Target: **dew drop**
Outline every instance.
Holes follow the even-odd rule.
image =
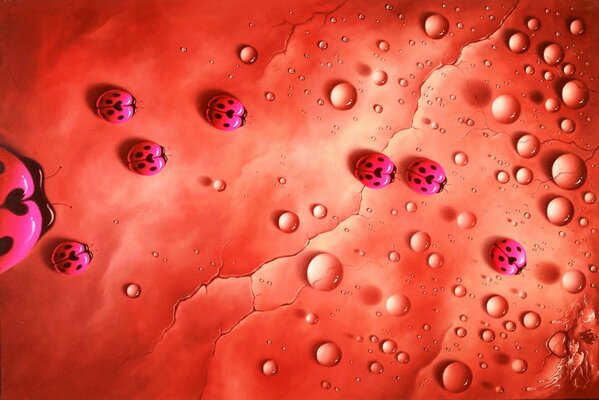
[[[453,292],[455,296],[460,298],[465,296],[467,293],[467,289],[462,285],[455,285],[453,289]]]
[[[324,50],[328,48],[328,43],[325,41],[322,40],[317,43],[319,48],[319,49]]]
[[[457,165],[463,166],[467,164],[469,160],[467,154],[462,152],[458,152],[454,154],[454,163]]]
[[[533,174],[532,170],[526,167],[520,167],[516,172],[516,181],[521,184],[523,185],[527,185],[531,182],[533,178]]]
[[[440,254],[435,252],[430,254],[427,260],[428,266],[432,268],[439,268],[443,265],[444,261],[444,257]]]
[[[397,353],[396,358],[397,361],[402,364],[406,364],[409,362],[410,358],[409,354],[405,352],[402,351]]]
[[[585,192],[583,196],[583,201],[587,204],[594,204],[596,200],[596,197],[594,193],[592,192]]]
[[[574,19],[570,24],[569,28],[571,33],[576,36],[583,34],[585,30],[585,22],[580,19]]]
[[[315,218],[320,219],[322,219],[326,217],[328,211],[326,207],[327,206],[325,206],[321,204],[317,204],[313,206],[312,210],[312,214]]]
[[[248,45],[249,46],[245,46],[240,50],[239,57],[242,62],[246,64],[252,64],[257,60],[258,54],[257,50],[253,47]]]
[[[380,374],[383,372],[384,368],[382,364],[380,362],[374,361],[375,362],[371,362],[369,366],[369,371],[374,374]]]
[[[126,290],[126,295],[131,298],[136,298],[140,296],[141,292],[141,288],[138,284],[132,283],[131,283],[127,285]]]
[[[503,94],[494,99],[491,107],[491,111],[494,118],[499,122],[503,124],[507,124],[512,123],[518,118],[520,114],[521,108],[520,104],[516,97],[508,94]]]
[[[516,325],[515,322],[511,321],[512,320],[508,320],[504,322],[504,326],[506,330],[511,332],[515,330],[516,329]]]
[[[526,134],[519,138],[516,145],[516,149],[519,155],[524,158],[531,158],[537,155],[539,151],[541,144],[539,139],[534,135],[530,134]]]
[[[527,20],[527,27],[532,31],[537,31],[541,26],[540,20],[534,17],[532,17]]]
[[[543,51],[543,58],[545,62],[549,65],[557,65],[562,60],[564,56],[564,52],[562,47],[558,44],[548,44]]]
[[[377,70],[372,73],[372,79],[374,83],[378,86],[382,86],[383,85],[387,82],[388,78],[388,76],[386,72],[382,70]]]
[[[397,345],[395,341],[388,339],[389,340],[384,340],[381,344],[381,350],[386,354],[391,354],[395,353],[397,349]]]
[[[509,173],[503,170],[501,170],[497,173],[496,178],[499,183],[500,183],[504,184],[508,182],[510,178]]]
[[[389,251],[388,257],[389,261],[394,262],[398,262],[400,259],[400,254],[396,251],[391,251],[390,253]]]
[[[562,278],[562,284],[564,288],[567,292],[575,294],[581,292],[585,288],[586,284],[586,277],[582,271],[575,269],[565,272]]]
[[[380,40],[379,42],[378,40],[377,47],[378,47],[380,51],[386,52],[389,50],[390,46],[388,42],[384,40]]]
[[[315,256],[310,262],[307,269],[307,275],[308,281],[312,287],[317,290],[326,291],[332,290],[338,286],[343,276],[343,267],[338,258],[328,253],[322,253]]]
[[[560,107],[560,104],[558,99],[554,97],[549,97],[545,102],[545,110],[552,113],[558,111]]]
[[[393,316],[402,316],[406,314],[410,309],[411,304],[409,299],[405,295],[399,294],[394,294],[389,297],[386,302],[386,309],[389,314]]]
[[[557,186],[563,189],[571,190],[579,188],[584,182],[587,176],[587,170],[584,161],[579,157],[571,153],[566,153],[561,155],[553,162],[552,169],[552,177]]]
[[[560,122],[560,129],[566,133],[570,133],[574,131],[576,129],[576,125],[574,121],[572,119],[568,118],[563,118]]]
[[[547,206],[546,213],[548,220],[553,224],[557,226],[563,226],[569,223],[573,217],[574,213],[574,207],[571,201],[564,197],[560,196],[554,198],[549,202]]]
[[[426,18],[424,26],[425,33],[432,39],[439,39],[446,35],[448,31],[449,27],[449,23],[447,19],[443,16],[438,14],[433,14]]]
[[[283,213],[279,216],[278,222],[278,226],[281,231],[287,233],[291,233],[296,231],[299,226],[300,221],[298,215],[292,212],[288,211]]]
[[[571,108],[576,109],[583,107],[587,103],[589,96],[589,91],[584,83],[579,80],[571,80],[564,85],[562,89],[562,99],[565,105]]]
[[[377,113],[382,113],[383,109],[382,105],[376,104],[373,106],[373,110]]]
[[[276,374],[278,369],[278,366],[275,361],[271,360],[268,360],[264,362],[262,366],[262,370],[263,374],[267,376],[271,376]]]
[[[492,317],[497,318],[503,317],[507,313],[509,309],[509,305],[507,301],[503,296],[499,295],[494,295],[488,299],[486,303],[486,310],[488,314]]]
[[[398,81],[400,85],[400,86],[405,87],[407,87],[409,83],[407,79],[403,78],[402,78]]]
[[[457,222],[458,226],[462,229],[469,229],[473,228],[476,224],[477,223],[477,219],[475,215],[471,212],[467,211],[463,211],[465,212],[460,213],[457,218]]]
[[[467,335],[467,331],[466,329],[462,327],[459,327],[455,329],[455,332],[456,336],[461,338],[466,336]]]
[[[516,32],[510,36],[508,42],[508,46],[512,52],[519,54],[526,52],[530,45],[530,41],[529,36],[522,32]]]
[[[422,252],[426,251],[429,247],[431,242],[430,235],[427,233],[422,231],[418,231],[411,236],[410,241],[410,246],[413,251],[418,252]]]
[[[351,108],[355,105],[357,98],[357,92],[354,86],[346,82],[336,84],[331,91],[330,98],[332,105],[336,108],[340,110],[347,110]]]
[[[275,94],[272,92],[266,92],[265,95],[265,99],[268,101],[274,101],[275,99]]]
[[[417,207],[416,203],[410,201],[406,203],[405,207],[406,211],[410,213],[415,213],[413,212],[417,211]]]
[[[311,312],[306,315],[305,319],[307,324],[313,325],[317,323],[319,319],[317,314]]]
[[[484,329],[481,334],[481,339],[485,342],[492,342],[495,338],[495,333],[493,330],[489,329]]]
[[[527,311],[522,317],[522,325],[528,329],[535,329],[539,326],[541,322],[541,318],[539,314],[533,311]]]
[[[527,369],[528,366],[526,361],[518,358],[512,361],[512,365],[511,366],[513,371],[517,373],[524,373]]]
[[[319,364],[324,366],[331,367],[336,366],[340,362],[342,354],[340,349],[338,345],[332,342],[327,342],[322,344],[317,348],[316,355],[316,359]]]
[[[472,384],[472,373],[469,367],[461,361],[453,361],[444,368],[442,375],[442,383],[444,388],[451,393],[459,393],[465,391]]]

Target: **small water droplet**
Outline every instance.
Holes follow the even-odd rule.
[[[257,50],[253,47],[248,45],[249,46],[245,46],[240,50],[239,57],[242,62],[246,64],[252,64],[257,60],[258,54]]]
[[[275,375],[278,369],[278,366],[275,361],[271,360],[268,360],[264,362],[262,367],[262,371],[264,375],[269,376]]]
[[[332,105],[336,108],[340,110],[347,110],[351,108],[355,105],[357,98],[357,92],[354,86],[347,82],[343,82],[334,86],[330,94],[330,98]]]
[[[141,288],[138,284],[132,283],[131,283],[127,285],[126,290],[126,295],[131,298],[136,298],[140,296],[141,292]]]
[[[316,355],[316,359],[319,364],[324,366],[331,367],[336,366],[340,362],[342,355],[341,350],[338,345],[332,342],[327,342],[322,344],[317,348]]]
[[[226,188],[226,183],[224,180],[220,179],[216,179],[213,183],[213,187],[217,192],[221,192],[225,190]]]

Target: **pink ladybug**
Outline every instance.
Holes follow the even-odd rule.
[[[98,99],[96,103],[97,112],[100,117],[105,120],[112,123],[122,123],[131,119],[136,112],[135,99],[131,94],[123,90],[115,89],[103,93]]]
[[[149,176],[154,175],[163,170],[167,162],[167,158],[163,147],[156,143],[149,141],[142,141],[133,146],[128,153],[128,163],[131,170],[141,175]]]
[[[370,188],[382,188],[392,183],[395,179],[396,168],[393,162],[385,155],[381,153],[371,153],[362,157],[357,161],[354,174],[361,183]]]
[[[44,179],[43,171],[38,163],[30,159],[18,156],[3,146],[0,146],[0,273],[10,269],[26,257],[43,234],[50,229],[54,222],[54,212],[45,195],[43,187]]]
[[[52,253],[51,259],[55,269],[57,272],[68,275],[77,275],[85,271],[88,267],[92,259],[93,255],[86,244],[75,241],[69,241],[59,244]]]
[[[409,186],[415,191],[423,194],[430,195],[440,192],[447,182],[446,174],[441,165],[434,161],[423,158],[415,161],[410,164],[406,173],[406,180]]]
[[[490,247],[489,256],[491,262],[497,271],[507,275],[514,275],[519,274],[526,265],[527,259],[524,247],[518,242],[512,239],[506,238],[502,238],[497,241]]]
[[[220,95],[212,98],[208,104],[207,111],[207,117],[211,124],[218,129],[226,131],[233,131],[245,125],[245,119],[247,115],[247,111],[242,103],[237,99],[228,95]]]

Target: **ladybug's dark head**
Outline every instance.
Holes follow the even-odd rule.
[[[165,152],[165,148],[161,146],[161,156],[164,160],[166,165],[168,159]]]
[[[443,182],[440,185],[439,191],[442,191],[447,183],[448,182],[446,177]]]

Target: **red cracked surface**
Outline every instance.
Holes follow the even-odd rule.
[[[1,356],[2,398],[154,398],[158,399],[301,398],[529,398],[597,396],[596,297],[597,231],[597,205],[584,202],[584,192],[596,192],[596,85],[594,78],[597,5],[591,2],[456,2],[383,5],[369,2],[261,2],[257,4],[210,2],[119,2],[118,8],[72,0],[56,5],[3,2],[0,26],[0,142],[39,162],[49,174],[63,168],[45,184],[48,197],[72,208],[57,206],[57,223],[22,263],[0,276]],[[232,134],[215,131],[204,118],[204,106],[213,95],[225,92],[240,98],[250,112],[246,126]],[[93,244],[95,256],[89,270],[74,279],[56,274],[48,261],[54,246],[68,237]],[[353,176],[353,163],[367,151],[384,151],[398,166],[397,182],[381,190],[366,190]],[[115,86],[131,91],[143,107],[131,121],[117,127],[98,119],[92,106],[101,91]],[[447,191],[428,198],[411,191],[403,180],[406,166],[418,156],[439,161],[448,174]],[[514,277],[498,275],[487,260],[488,245],[501,236],[517,238],[528,251],[528,269]],[[165,171],[149,179],[128,171],[125,153],[140,138],[161,143],[170,157]],[[324,251],[335,255],[344,265],[343,279],[333,291],[316,291],[307,284],[306,269],[311,258]],[[545,99],[560,96],[565,81],[564,63],[575,65],[575,76],[591,91],[588,103],[576,111],[562,103],[557,113],[546,112]],[[574,153],[585,161],[588,176],[579,190],[563,190],[552,179],[551,163],[562,153]],[[470,368],[473,379],[465,391],[451,395],[443,385],[443,367],[458,360]],[[552,225],[544,214],[548,201],[559,194],[574,203],[575,217],[565,228]],[[522,108],[513,124],[497,123],[490,110],[494,98],[503,94],[514,94]],[[333,109],[328,96],[333,85],[344,80],[359,89],[356,105],[346,112]],[[439,40],[430,39],[423,30],[425,18],[435,12],[449,19],[449,32]],[[524,132],[534,133],[542,143],[539,155],[529,160],[518,155],[515,143]],[[336,342],[343,354],[335,367],[321,366],[316,359],[316,347],[325,342]],[[557,331],[570,332],[567,358],[549,355],[545,342]],[[587,279],[584,289],[575,295],[564,290],[561,277],[569,269],[580,269]],[[485,312],[485,300],[494,293],[506,297],[510,307],[505,317],[494,319]],[[411,309],[402,317],[387,313],[386,300],[397,292],[410,298]],[[301,218],[298,230],[289,234],[279,231],[276,220],[283,211],[293,211]],[[552,67],[542,60],[546,44],[559,43],[565,50],[564,62]],[[527,33],[532,45],[521,55],[509,50],[508,37],[516,31]],[[419,230],[429,233],[432,245],[423,253],[410,250],[410,236]],[[242,45],[253,45],[260,55],[253,65],[242,64],[237,55]],[[476,214],[476,227],[461,230],[455,220],[463,210]],[[526,311],[536,311],[542,319],[539,328],[527,329],[521,320]],[[524,165],[534,172],[532,184],[518,184],[515,171]],[[567,27],[575,17],[586,21],[586,32],[576,37]],[[143,288],[139,299],[127,298],[123,288],[132,281]],[[370,75],[381,68],[390,76],[386,84],[377,86]],[[559,130],[559,119],[569,117],[577,124],[570,134]],[[443,265],[432,269],[426,262],[432,251],[443,255]],[[311,208],[323,203],[329,211],[324,219],[313,218]],[[519,375],[511,369],[514,359],[525,359],[529,368]],[[398,343],[395,355],[380,351],[385,338]],[[266,377],[261,366],[267,360],[276,361],[276,373]],[[532,32],[525,23],[531,16],[540,19],[541,29]],[[469,155],[464,167],[452,162],[458,150]],[[217,193],[210,184],[218,178],[227,182],[226,190]],[[494,179],[501,169],[512,177],[505,185]],[[452,294],[457,283],[468,289],[464,298]],[[410,354],[407,365],[394,359],[400,350]],[[482,340],[482,329],[494,330],[492,342]],[[369,372],[374,361],[384,366],[380,375]],[[319,315],[316,325],[305,322],[308,312]],[[386,53],[376,46],[381,39],[390,43]],[[398,263],[389,260],[390,250],[401,254]],[[415,213],[405,211],[410,200],[418,206]],[[507,320],[515,322],[515,332],[505,329]],[[457,327],[466,328],[466,337],[456,336]]]

